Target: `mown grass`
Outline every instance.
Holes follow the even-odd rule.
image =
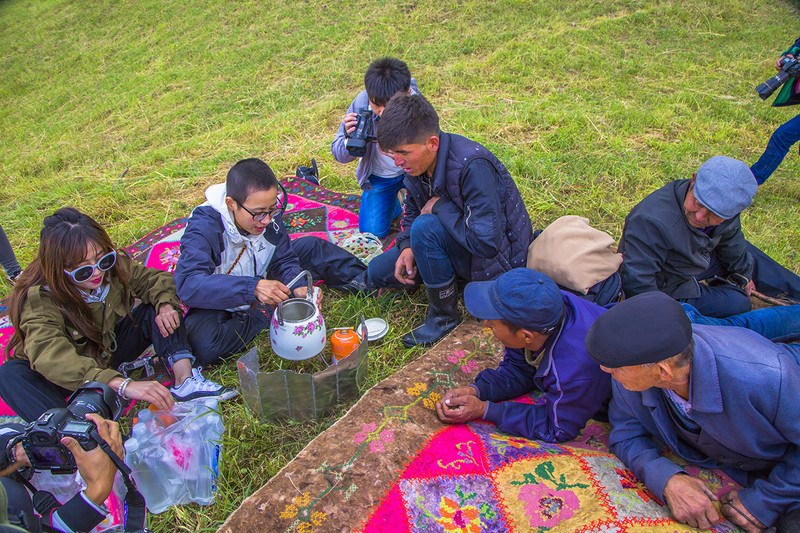
[[[723,154],[754,163],[773,130],[797,111],[771,108],[756,97],[752,88],[772,74],[774,59],[796,37],[797,3],[784,1],[616,0],[597,2],[439,0],[277,1],[262,3],[119,1],[7,0],[0,3],[0,65],[4,77],[0,89],[0,163],[3,179],[0,219],[24,266],[35,253],[41,219],[62,205],[75,205],[101,220],[121,246],[201,203],[204,187],[223,180],[227,169],[239,158],[259,156],[282,175],[315,157],[320,164],[324,187],[355,192],[354,167],[335,164],[327,149],[346,106],[360,89],[367,63],[382,55],[402,56],[441,115],[443,129],[471,137],[490,147],[512,171],[537,228],[564,214],[582,214],[618,238],[627,211],[651,190],[672,179],[687,177],[709,156]],[[226,434],[218,501],[211,507],[186,506],[153,518],[158,531],[212,531],[241,502],[346,410],[345,405],[317,424],[259,424],[236,402],[224,407]],[[755,243],[797,273],[800,263],[798,156],[792,151],[743,217],[745,233]],[[374,350],[368,383],[374,384],[422,352],[402,348],[397,338],[424,314],[424,296],[400,294],[377,301],[327,294],[325,314],[329,327],[353,324],[359,314],[388,317],[392,327],[388,340]],[[213,370],[213,379],[235,385],[235,370],[230,362]]]

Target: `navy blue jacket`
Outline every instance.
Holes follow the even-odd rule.
[[[528,356],[532,359],[542,356],[536,367],[528,361],[523,350],[506,348],[504,358],[497,369],[486,369],[478,375],[474,384],[478,390],[480,399],[488,401],[484,418],[495,423],[502,431],[527,438],[553,442],[572,440],[598,411],[604,411],[611,392],[611,379],[587,353],[584,342],[587,330],[605,309],[570,293],[562,291],[566,314],[561,328],[552,334],[540,351]],[[536,388],[544,392],[545,405],[534,405],[513,402],[493,403],[514,398],[530,392]]]
[[[720,468],[745,487],[738,492],[743,505],[754,517],[769,526],[782,514],[800,507],[800,370],[797,361],[782,344],[772,342],[749,330],[736,327],[693,325],[695,348],[690,375],[690,416],[701,429],[696,444],[689,444],[685,437],[680,438],[664,393],[656,387],[640,392],[628,391],[615,380],[609,412],[611,449],[654,494],[663,499],[663,490],[669,478],[684,470],[662,454],[661,442],[685,460],[707,468]]]
[[[180,244],[180,258],[174,273],[178,296],[188,307],[210,309],[227,309],[257,303],[254,291],[258,281],[265,278],[278,280],[285,284],[292,280],[301,270],[298,258],[292,250],[289,236],[284,227],[280,216],[275,219],[277,224],[270,223],[264,231],[264,238],[276,247],[266,272],[254,272],[252,276],[236,276],[213,273],[221,261],[221,254],[224,248],[224,229],[220,213],[213,206],[203,205],[194,210],[189,220]]]
[[[419,177],[407,175],[404,182],[408,192],[405,203],[405,215],[396,242],[401,251],[410,246],[410,227],[428,200],[435,196],[439,197],[432,210],[452,237],[472,254],[471,263],[472,281],[490,280],[509,270],[525,265],[528,247],[533,239],[531,221],[516,185],[506,168],[490,151],[478,143],[458,135],[441,132],[436,164],[430,190],[425,186]]]
[[[619,247],[624,260],[620,270],[625,296],[630,297],[644,292],[662,291],[676,299],[698,298],[701,294],[696,277],[708,269],[712,254],[732,273],[738,273],[750,279],[752,275],[753,263],[751,256],[746,252],[746,241],[742,233],[739,215],[727,220],[710,230],[708,234],[689,225],[684,215],[683,204],[691,179],[674,181],[651,193],[635,206],[626,218]]]

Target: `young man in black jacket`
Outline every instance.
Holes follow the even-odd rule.
[[[440,132],[438,115],[431,104],[421,95],[398,95],[386,105],[379,123],[377,135],[379,145],[405,173],[404,184],[408,191],[401,231],[397,236],[396,245],[373,260],[368,268],[368,280],[377,287],[425,284],[429,305],[426,321],[402,338],[406,346],[430,346],[460,323],[456,277],[469,281],[492,280],[507,271],[525,264],[528,247],[533,239],[530,219],[514,181],[502,163],[485,147],[462,136]]]

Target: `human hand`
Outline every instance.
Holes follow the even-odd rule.
[[[743,505],[738,496],[738,491],[735,489],[722,496],[721,500],[722,502],[721,511],[726,518],[732,523],[738,526],[748,533],[758,533],[767,527],[753,516]]]
[[[447,406],[447,400],[463,396],[473,396],[477,397],[477,391],[475,387],[469,386],[464,387],[460,387],[448,390],[442,397],[440,401]]]
[[[440,420],[447,423],[464,423],[471,420],[482,418],[486,408],[486,402],[479,400],[476,396],[470,395],[464,395],[446,399],[435,404],[437,414]]]
[[[776,70],[780,71],[782,70],[781,65],[781,61],[785,58],[795,59],[795,57],[791,54],[786,54],[782,56],[776,61],[776,67],[775,65]]]
[[[412,249],[410,247],[403,250],[397,260],[395,266],[395,270],[394,274],[396,279],[402,284],[409,285],[414,285],[417,274],[417,269]]]
[[[685,474],[677,474],[669,478],[663,492],[664,497],[675,519],[680,522],[699,529],[708,529],[720,522],[720,517],[715,508],[712,501],[719,501],[715,494],[707,487],[703,481]]]
[[[160,305],[158,313],[155,318],[155,322],[158,327],[161,334],[165,338],[174,332],[180,325],[181,318],[179,314],[172,305],[168,303],[165,303]]]
[[[20,442],[15,445],[14,451],[15,465],[14,471],[19,469],[31,466],[30,460],[27,455],[21,442]]]
[[[322,301],[322,290],[318,287],[314,287],[312,294],[312,297],[316,306],[319,307]],[[308,288],[306,287],[301,287],[293,290],[293,296],[297,298],[307,298]]]
[[[114,478],[117,470],[116,466],[106,452],[99,446],[86,452],[77,441],[70,437],[61,438],[61,443],[68,448],[74,457],[79,472],[87,486],[85,493],[88,498],[97,505],[102,505],[110,493],[113,486]],[[104,419],[95,413],[87,413],[84,418],[92,421],[97,427],[98,434],[111,448],[113,452],[121,458],[123,457],[123,446],[118,424],[113,421]]]
[[[146,401],[154,405],[161,410],[169,410],[174,403],[174,399],[168,388],[155,381],[130,381],[125,389],[124,393],[126,398]],[[112,389],[117,390],[123,379],[118,377],[111,380],[108,384]]]
[[[426,203],[423,207],[420,212],[420,214],[432,214],[432,209],[434,205],[440,198],[438,197],[431,197]]]
[[[263,279],[258,281],[257,285],[254,292],[256,298],[262,303],[272,306],[276,306],[281,302],[291,297],[291,294],[289,288],[279,281]]]
[[[357,123],[357,113],[348,113],[345,117],[344,122],[346,135],[349,136],[352,134],[356,127]]]
[[[742,290],[746,293],[748,297],[752,294],[752,292],[756,289],[754,281],[751,280]]]

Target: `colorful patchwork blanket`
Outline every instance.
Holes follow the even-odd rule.
[[[281,180],[288,193],[288,202],[283,216],[284,224],[292,239],[309,235],[319,237],[338,244],[358,232],[358,216],[360,201],[360,195],[340,194],[315,185],[296,177],[288,177]],[[135,259],[150,267],[173,271],[178,260],[180,252],[179,242],[186,224],[187,218],[178,218],[155,230],[123,250]],[[5,347],[14,332],[8,314],[7,301],[3,299],[0,303],[0,365],[5,359]],[[15,413],[0,399],[0,423],[4,418],[13,417]],[[394,236],[399,228],[393,227],[388,236],[383,239],[384,248],[391,246]]]
[[[500,432],[494,425],[483,421],[451,426],[440,423],[433,407],[447,389],[472,383],[477,373],[500,362],[501,347],[488,330],[473,321],[463,324],[438,345],[400,371],[371,388],[347,414],[310,443],[298,456],[249,498],[223,524],[217,533],[264,532],[304,533],[329,531],[346,532],[457,532],[461,533],[543,531],[602,533],[688,532],[694,529],[675,522],[665,504],[650,492],[608,449],[608,424],[591,421],[576,440],[560,445],[514,437]],[[725,473],[685,464],[687,472],[704,480],[719,496],[738,487]],[[535,393],[515,400],[536,405],[544,401]],[[713,530],[719,532],[740,531],[726,521]]]

